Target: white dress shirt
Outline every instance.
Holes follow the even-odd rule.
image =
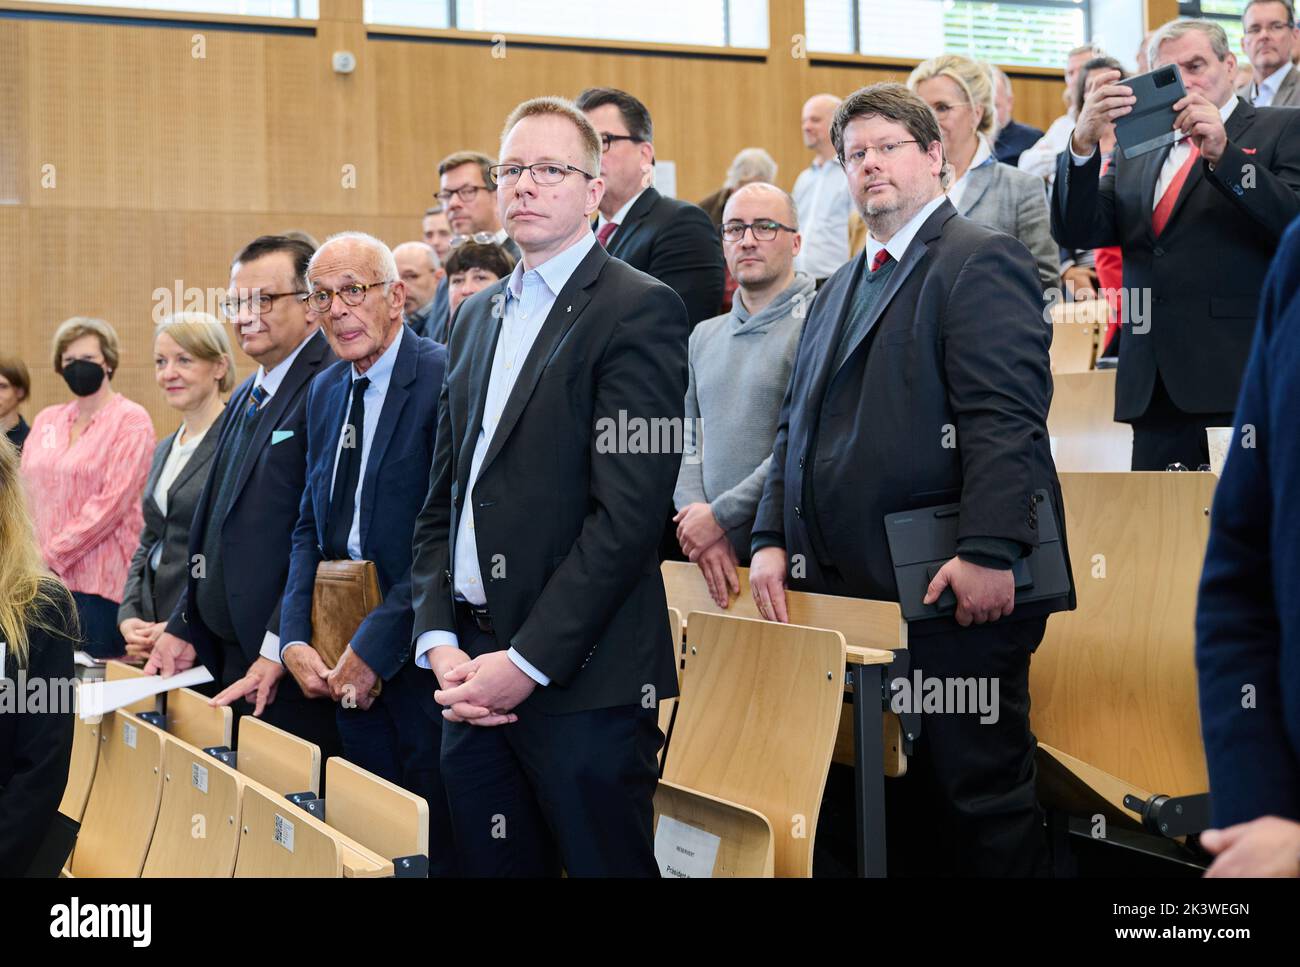
[[[827,279],[849,259],[848,225],[853,203],[845,170],[834,157],[826,160],[817,159],[798,176],[792,191],[798,212],[802,247],[794,262],[794,267],[816,279]]]
[[[1277,94],[1281,84],[1287,75],[1293,68],[1292,62],[1288,61],[1267,78],[1262,81],[1252,84],[1253,95],[1252,100],[1255,107],[1267,107],[1271,105]]]
[[[482,579],[474,530],[473,491],[481,466],[518,375],[559,293],[596,242],[594,234],[585,233],[580,240],[534,269],[526,270],[522,261],[515,266],[506,287],[506,298],[489,378],[482,422],[475,441],[468,481],[455,537],[453,563],[453,585],[456,596],[475,606],[484,606],[487,601]],[[438,630],[421,633],[415,644],[416,665],[431,668],[427,654],[434,646],[459,646],[458,636],[451,631]],[[540,685],[547,686],[550,680],[512,647],[506,652],[511,660]]]
[[[395,365],[405,326],[399,326],[397,336],[376,362],[364,373],[358,372],[354,364],[351,368],[351,382],[366,376],[370,381],[363,395],[364,409],[362,431],[361,461],[354,501],[354,509],[347,542],[348,556],[354,560],[362,560],[360,526],[361,495],[372,444],[378,425]],[[350,415],[352,398],[350,385],[339,430],[331,478],[329,500],[332,505],[333,491],[344,441],[343,431]],[[285,644],[285,648],[308,642],[294,641]]]
[[[275,394],[294,362],[305,346],[316,334],[318,330],[314,328],[287,357],[269,371],[260,365],[255,378],[254,387],[260,387],[268,394],[259,409],[264,409]],[[259,656],[280,663],[280,637],[268,630],[264,636]]]
[[[155,486],[152,495],[164,517],[167,513],[168,501],[168,491],[189,461],[211,427],[201,433],[189,435],[182,444],[180,430],[175,434],[166,459]],[[156,571],[161,559],[163,548],[163,542],[158,540],[151,554],[149,564],[150,568]]]
[[[946,195],[941,194],[929,202],[894,234],[888,243],[881,243],[868,232],[866,240],[866,264],[870,267],[880,249],[885,249],[896,263],[901,263],[904,254],[922,225],[939,206],[947,199]]]
[[[1162,166],[1151,202],[1153,211],[1187,159],[1191,151],[1191,138],[1182,137],[1171,146],[1168,156]],[[1219,109],[1221,118],[1225,124],[1239,102],[1238,96],[1234,93],[1227,102]],[[1077,155],[1073,149],[1071,136],[1070,149],[1072,163],[1076,166],[1081,166],[1087,163],[1096,152],[1096,148],[1087,156]]]
[[[978,143],[977,149],[968,167],[961,177],[954,182],[949,188],[947,194],[954,207],[961,211],[961,203],[969,183],[969,176],[972,171],[987,163],[997,161],[993,157],[992,149],[986,137],[982,134],[977,134]]]

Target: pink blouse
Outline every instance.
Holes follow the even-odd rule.
[[[132,556],[138,544],[143,524],[141,497],[151,466],[155,442],[154,428],[146,409],[117,393],[94,417],[75,442],[69,445],[70,431],[77,418],[77,402],[47,407],[37,414],[22,455],[21,465],[38,539],[46,564],[74,591],[101,596],[116,603],[121,600]]]

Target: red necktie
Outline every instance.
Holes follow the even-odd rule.
[[[891,259],[890,254],[887,249],[882,249],[874,256],[871,266],[871,270],[873,273],[879,270],[885,263]]]
[[[1193,142],[1188,158],[1179,169],[1161,197],[1153,212],[1152,219],[1152,224],[1155,235],[1159,236],[1164,230],[1183,187],[1193,167],[1201,155],[1197,147]]]
[[[618,228],[618,224],[611,221],[604,224],[597,233],[597,240],[601,246],[607,248],[608,242],[614,231]]]

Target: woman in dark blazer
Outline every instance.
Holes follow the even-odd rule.
[[[20,479],[17,449],[0,439],[0,688],[7,692],[0,701],[0,877],[14,877],[26,874],[54,819],[67,782],[74,728],[74,649],[78,635],[75,607],[70,594],[47,570],[36,542]],[[29,711],[26,706],[38,689],[45,693],[38,711]]]
[[[234,385],[233,354],[223,326],[212,316],[201,313],[181,313],[162,320],[155,335],[155,377],[169,404],[184,416],[181,427],[157,446],[143,496],[144,523],[139,544],[133,555],[117,620],[130,656],[148,656],[187,581],[189,531],[215,449],[224,405],[222,398]]]

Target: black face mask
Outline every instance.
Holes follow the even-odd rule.
[[[86,397],[94,394],[101,386],[105,377],[105,371],[101,365],[87,360],[75,360],[63,366],[62,375],[70,390],[79,397]]]

